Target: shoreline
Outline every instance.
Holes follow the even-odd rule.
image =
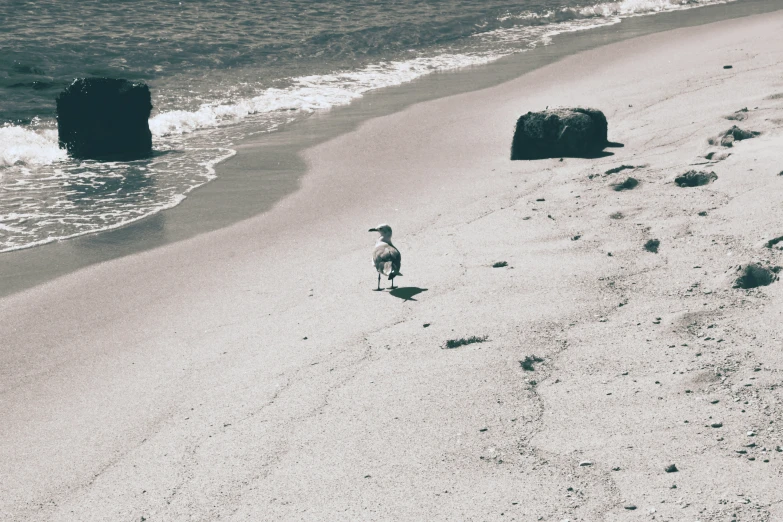
[[[452,72],[437,73],[409,83],[368,93],[353,103],[314,115],[280,131],[239,143],[233,156],[215,166],[217,178],[189,193],[185,200],[174,207],[117,228],[25,249],[0,254],[0,298],[16,293],[89,266],[167,245],[218,230],[269,211],[283,199],[296,191],[307,167],[298,156],[305,150],[354,129],[364,121],[403,110],[411,105],[453,95],[492,87],[577,53],[611,43],[681,27],[690,27],[779,9],[772,0],[755,0],[747,5],[735,2],[670,12],[626,18],[618,24],[588,30],[556,35],[554,43],[481,66]]]
[[[779,216],[783,94],[783,11],[649,35],[584,51],[489,89],[440,98],[367,121],[304,152],[308,175],[274,210],[220,230],[90,267],[0,300],[4,331],[0,348],[0,481],[0,518],[11,520],[375,519],[382,520],[628,520],[651,514],[662,519],[775,521],[783,516],[777,485],[783,473],[782,351],[778,350],[781,282],[749,291],[731,288],[736,264],[754,260],[770,266],[783,262],[780,251],[762,245],[783,230]],[[609,121],[609,139],[626,145],[603,158],[510,162],[507,153],[518,114],[547,105],[588,105],[602,108]],[[365,231],[383,221],[391,223],[403,258],[403,293],[373,292],[375,277],[368,261],[374,238]],[[735,124],[762,134],[718,152],[732,155],[707,162],[708,140]],[[679,188],[672,179],[689,169],[713,170],[718,179],[703,187]],[[487,335],[485,342],[445,350],[447,340]],[[632,191],[611,190],[627,174],[640,181]],[[651,238],[661,241],[657,254],[642,247]],[[746,121],[725,119],[746,106]],[[606,173],[620,165],[634,166],[618,175]]]

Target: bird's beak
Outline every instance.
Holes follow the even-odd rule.
[[[378,229],[376,228],[372,228],[367,231],[369,232],[378,232]]]

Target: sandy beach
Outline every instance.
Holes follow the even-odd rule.
[[[308,168],[299,188],[265,213],[220,230],[89,267],[0,299],[0,520],[639,520],[783,520],[783,360],[781,282],[754,289],[734,288],[738,266],[752,261],[771,268],[783,263],[780,249],[766,242],[783,235],[783,11],[639,37],[580,53],[491,88],[421,103],[369,122],[304,152]],[[588,106],[605,111],[611,140],[622,144],[600,159],[508,160],[514,123],[521,114],[550,106]],[[375,236],[366,230],[386,221],[404,260],[398,291],[373,292],[376,275],[369,262]],[[708,143],[735,125],[761,134],[728,147]],[[673,180],[691,169],[718,176],[704,186],[680,187]],[[263,151],[240,150],[234,168],[252,164]],[[473,336],[486,340],[447,350],[446,341]],[[630,176],[639,182],[631,190],[614,190]]]

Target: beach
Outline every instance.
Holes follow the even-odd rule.
[[[0,520],[636,520],[783,520],[783,351],[780,338],[781,282],[753,289],[734,288],[739,266],[753,261],[771,269],[781,263],[781,251],[767,242],[783,234],[779,210],[783,187],[783,10],[634,38],[580,52],[493,87],[422,102],[360,123],[357,128],[310,147],[300,157],[307,168],[297,187],[262,214],[213,231],[80,269],[0,299],[0,419]],[[596,107],[606,114],[613,146],[603,158],[509,161],[509,148],[517,117],[550,106]],[[375,238],[367,229],[388,222],[403,259],[398,291],[376,292],[370,256]],[[242,170],[259,163],[265,149],[246,146],[224,168]],[[708,143],[735,125],[760,134],[727,147]],[[674,179],[692,169],[717,176],[703,186],[679,187]],[[483,341],[447,350],[446,341],[475,336]],[[629,176],[639,181],[631,190],[614,190]]]

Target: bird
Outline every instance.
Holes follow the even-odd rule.
[[[386,275],[391,282],[391,289],[394,289],[394,278],[398,276],[403,276],[400,272],[401,264],[401,255],[398,249],[391,242],[392,230],[390,226],[386,224],[381,224],[374,228],[369,229],[369,232],[378,232],[381,236],[377,239],[372,256],[372,263],[378,273],[378,286],[376,292],[381,290],[380,284],[381,274]]]

